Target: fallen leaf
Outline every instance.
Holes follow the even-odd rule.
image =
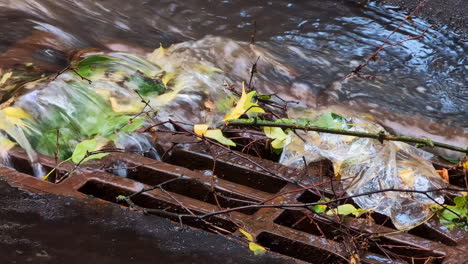
[[[11,79],[11,77],[13,73],[12,72],[8,72],[4,74],[3,74],[2,78],[0,80],[0,85],[3,85],[10,77]]]
[[[24,119],[25,118],[30,118],[30,115],[27,113],[22,109],[18,107],[7,107],[2,110],[6,116],[14,118]]]
[[[212,112],[216,110],[216,106],[212,101],[208,99],[208,101],[207,99],[204,103],[204,106],[210,110]]]
[[[349,262],[349,264],[360,264],[361,262],[361,260],[359,254],[355,253],[351,255]]]
[[[83,163],[92,159],[99,159],[109,154],[110,153],[99,153],[91,155],[90,154],[87,158],[86,156],[88,152],[91,152],[96,150],[98,146],[98,143],[96,139],[88,139],[90,140],[85,140],[77,144],[71,158],[72,162],[77,163],[81,162]]]
[[[444,180],[445,181],[448,183],[449,183],[449,179],[448,170],[445,168],[444,168],[440,170],[436,170],[439,174]]]
[[[410,187],[413,187],[414,185],[415,178],[415,174],[413,170],[409,169],[404,169],[406,170],[401,170],[398,172],[398,176],[402,179],[403,183],[404,183]]]
[[[213,130],[207,130],[204,135],[206,137],[217,140],[220,143],[224,145],[231,146],[236,146],[236,144],[231,140],[225,137],[220,129],[215,129]]]
[[[254,255],[264,255],[266,253],[266,249],[260,245],[256,243],[252,242],[250,242],[249,245],[249,249],[254,252]]]
[[[22,109],[18,107],[5,107],[5,108],[0,111],[5,115],[5,116],[8,121],[12,124],[17,125],[23,127],[27,127],[27,126],[23,121],[22,119],[28,119],[32,117]]]
[[[253,96],[254,96],[256,92],[252,91],[247,94],[244,88],[243,87],[241,97],[234,108],[232,109],[230,113],[226,114],[224,121],[226,121],[238,118],[244,114],[255,113],[264,113],[265,111],[261,108],[260,108],[256,102],[252,102],[253,100]]]
[[[161,79],[161,81],[166,87],[167,85],[171,80],[175,78],[176,75],[173,73],[166,73]]]
[[[16,144],[7,138],[5,137],[0,137],[0,152],[7,152]]]
[[[253,242],[254,240],[254,239],[253,235],[248,232],[245,230],[241,228],[238,230],[246,237],[248,241]]]
[[[194,125],[194,133],[198,135],[213,139],[224,145],[231,146],[236,146],[236,144],[231,140],[225,137],[220,129],[216,129],[208,130],[209,125],[203,124],[196,124],[198,125]]]
[[[119,113],[131,114],[135,114],[141,112],[145,105],[144,103],[140,102],[134,103],[136,102],[128,103],[121,103],[114,97],[110,97],[109,100],[110,103],[113,111]]]
[[[202,64],[198,64],[200,65],[195,66],[194,70],[200,73],[205,74],[210,74],[216,72],[222,72],[224,71],[220,69],[212,66]]]
[[[318,204],[320,205],[314,205],[312,208],[315,212],[320,214],[321,213],[325,212],[327,208],[327,205],[323,204]],[[323,199],[325,200],[320,200],[317,202],[326,202],[331,200],[328,198]]]
[[[362,216],[361,215],[369,210],[366,209],[356,208],[351,204],[342,204],[344,205],[340,205],[336,208],[330,210],[325,214],[329,215],[333,215],[335,214],[342,215],[348,215],[352,214],[356,217]]]
[[[263,129],[266,136],[274,140],[271,143],[272,147],[275,149],[283,149],[287,136],[287,135],[283,130],[282,128],[278,127],[264,127]]]
[[[209,126],[206,124],[197,124],[195,125],[194,126],[194,133],[201,136],[204,135],[207,130],[208,130]]]

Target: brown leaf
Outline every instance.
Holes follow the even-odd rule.
[[[448,170],[445,168],[444,168],[440,170],[436,170],[439,174],[444,180],[445,181],[448,183],[449,183],[449,177]]]
[[[204,103],[204,106],[210,110],[212,112],[216,110],[216,106],[212,101],[208,99],[208,101],[207,99]]]

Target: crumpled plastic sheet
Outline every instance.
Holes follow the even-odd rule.
[[[378,192],[387,189],[412,190],[424,191],[442,188],[446,185],[428,160],[433,156],[429,153],[402,142],[388,141],[382,143],[375,139],[363,138],[324,133],[296,131],[300,138],[295,133],[289,133],[280,161],[282,163],[289,166],[304,167],[303,156],[308,163],[324,159],[332,160],[336,176],[342,180],[343,189],[351,196],[375,192],[371,194],[352,198],[358,206],[364,209],[370,209],[390,217],[397,229],[407,229],[419,224],[432,215],[430,207],[436,200],[439,204],[444,202],[443,195],[439,192],[416,193],[402,192]],[[359,131],[377,133],[383,129],[381,126],[365,119],[351,117],[341,124],[343,128],[353,131]]]

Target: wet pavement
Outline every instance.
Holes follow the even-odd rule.
[[[82,200],[71,197],[49,194],[36,194],[17,189],[0,180],[0,247],[1,263],[81,263],[85,262],[105,264],[106,263],[293,263],[283,258],[277,258],[268,254],[264,256],[254,256],[246,246],[221,236],[198,230],[186,229],[182,231],[178,230],[178,226],[165,219],[155,216],[148,216],[126,210],[112,204],[102,203],[90,198]]]

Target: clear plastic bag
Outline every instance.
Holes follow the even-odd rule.
[[[326,158],[333,162],[336,177],[342,180],[343,188],[349,196],[354,196],[367,193],[373,193],[369,195],[358,196],[353,198],[357,205],[365,209],[370,209],[388,216],[391,218],[396,228],[401,229],[410,228],[422,222],[432,214],[429,207],[435,201],[443,203],[444,199],[442,193],[430,192],[425,193],[390,191],[381,191],[390,189],[401,190],[414,190],[423,191],[441,188],[446,184],[438,174],[428,160],[433,155],[402,142],[386,141],[382,143],[374,139],[323,133],[298,131],[294,133],[289,133],[280,161],[286,165],[300,167],[304,165],[303,156],[308,163]],[[352,117],[340,119],[336,125],[348,130],[377,133],[384,128],[366,119]],[[310,113],[305,117],[317,120],[324,112]]]

